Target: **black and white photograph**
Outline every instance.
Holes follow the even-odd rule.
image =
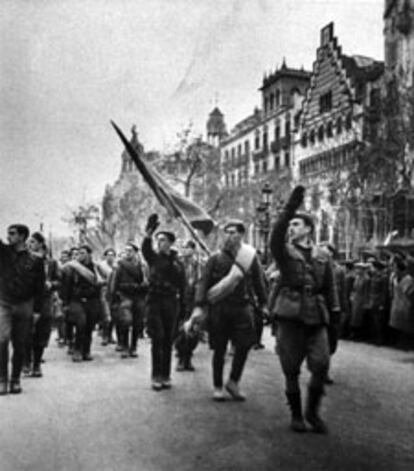
[[[1,0],[0,13],[0,471],[411,471],[414,461],[414,0]]]

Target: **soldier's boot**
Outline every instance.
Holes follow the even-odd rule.
[[[10,382],[10,387],[9,392],[12,394],[19,394],[23,391],[22,390],[19,378],[12,378]]]
[[[324,393],[322,388],[314,388],[308,387],[307,405],[306,403],[305,417],[306,421],[311,425],[313,432],[321,434],[327,434],[328,430],[327,426],[324,422],[319,415],[319,411],[322,397]]]
[[[302,410],[301,396],[300,392],[290,393],[286,392],[286,396],[288,401],[288,404],[291,410],[291,420],[290,427],[292,431],[300,433],[306,432],[307,430],[303,417]]]
[[[185,365],[184,359],[181,357],[179,357],[178,362],[176,367],[176,371],[179,372],[185,371],[186,368]]]

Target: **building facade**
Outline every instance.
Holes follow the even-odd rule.
[[[284,60],[282,67],[271,74],[264,76],[260,90],[261,94],[262,108],[256,108],[252,114],[235,125],[229,135],[220,142],[220,154],[222,183],[225,188],[232,188],[248,186],[252,181],[269,180],[276,181],[289,178],[294,162],[294,135],[297,128],[303,99],[309,83],[310,73],[302,69],[296,69],[288,68]]]
[[[363,56],[348,56],[344,54],[334,34],[334,24],[330,23],[321,30],[320,45],[317,50],[310,82],[303,105],[294,147],[295,151],[294,180],[303,184],[308,188],[307,209],[317,214],[316,237],[318,242],[328,241],[336,244],[341,252],[348,256],[356,245],[363,245],[373,237],[372,231],[366,231],[365,218],[372,219],[372,214],[363,214],[360,207],[350,208],[348,193],[350,189],[350,178],[356,162],[357,154],[375,141],[379,131],[380,115],[380,100],[384,66],[382,62]],[[381,237],[386,230],[385,222],[381,220],[368,225],[376,225],[375,237]],[[381,215],[375,213],[375,218],[385,218],[385,209]],[[343,207],[346,195],[347,208]]]

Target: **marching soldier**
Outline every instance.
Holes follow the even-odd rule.
[[[92,249],[89,246],[86,245],[79,247],[77,260],[72,260],[66,264],[63,274],[62,287],[62,301],[68,317],[68,321],[75,326],[75,333],[74,350],[72,360],[76,362],[93,360],[91,353],[92,334],[101,312],[101,301],[100,294],[102,281],[91,258]]]
[[[120,343],[123,349],[121,354],[121,358],[138,357],[137,350],[138,339],[142,328],[144,317],[146,287],[144,284],[144,276],[142,264],[138,259],[138,247],[130,241],[124,249],[124,255],[122,260],[120,260],[114,274],[111,297],[115,297],[119,300],[118,307],[117,321],[120,338]]]
[[[28,373],[33,377],[42,377],[41,363],[43,358],[43,353],[49,342],[52,329],[54,302],[54,296],[57,290],[60,286],[60,273],[57,261],[48,256],[46,244],[44,236],[38,232],[34,232],[29,239],[29,247],[33,254],[39,257],[44,265],[46,279],[42,300],[42,305],[39,318],[33,326],[31,334],[28,339],[27,346],[25,364]]]
[[[210,308],[207,320],[210,344],[214,352],[212,361],[214,390],[213,395],[213,401],[224,401],[225,397],[223,389],[223,374],[226,350],[230,339],[234,347],[234,352],[229,379],[225,386],[226,390],[235,401],[245,401],[245,395],[240,391],[239,384],[250,348],[257,342],[254,320],[253,304],[257,298],[259,308],[263,313],[267,312],[266,302],[267,298],[263,270],[253,247],[242,243],[245,227],[242,221],[232,220],[227,223],[224,228],[226,239],[221,251],[211,256],[207,262],[202,280],[197,291],[195,303],[196,308],[185,327],[187,331],[191,331],[192,324],[203,314],[200,308],[204,309],[210,304]]]
[[[302,413],[301,395],[299,383],[299,376],[302,363],[306,357],[311,376],[308,391],[305,419],[316,433],[327,433],[327,427],[318,414],[329,366],[330,357],[328,332],[331,316],[338,316],[339,312],[338,300],[332,264],[329,256],[324,249],[319,248],[314,244],[312,239],[314,228],[313,218],[306,213],[296,212],[303,202],[305,189],[299,185],[294,190],[286,206],[272,230],[270,248],[280,270],[281,278],[275,310],[278,319],[277,340],[277,348],[282,369],[285,376],[286,394],[292,414],[291,427],[294,432],[305,432],[306,428]],[[286,243],[287,233],[290,239]]]
[[[32,316],[37,321],[40,316],[45,279],[44,267],[41,259],[30,253],[26,246],[26,242],[29,236],[29,230],[27,226],[19,224],[15,224],[8,227],[8,245],[0,241],[0,395],[4,395],[9,392],[15,394],[22,393],[20,382],[21,370],[23,366],[25,345],[32,321]],[[9,386],[9,342],[13,343],[13,351],[11,377]]]
[[[175,239],[175,235],[168,231],[159,231],[156,236],[158,251],[153,250],[152,236],[159,225],[158,217],[154,214],[149,217],[146,229],[146,235],[142,244],[142,252],[149,268],[149,288],[147,300],[147,330],[152,342],[151,350],[152,368],[152,388],[157,391],[171,388],[171,362],[173,341],[179,315],[185,315],[185,274],[183,265],[178,259],[176,251],[172,249]]]

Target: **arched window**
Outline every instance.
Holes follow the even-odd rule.
[[[255,134],[255,148],[256,150],[260,148],[260,132],[258,129]]]
[[[310,132],[309,140],[311,144],[314,144],[315,142],[315,131],[312,129]]]

